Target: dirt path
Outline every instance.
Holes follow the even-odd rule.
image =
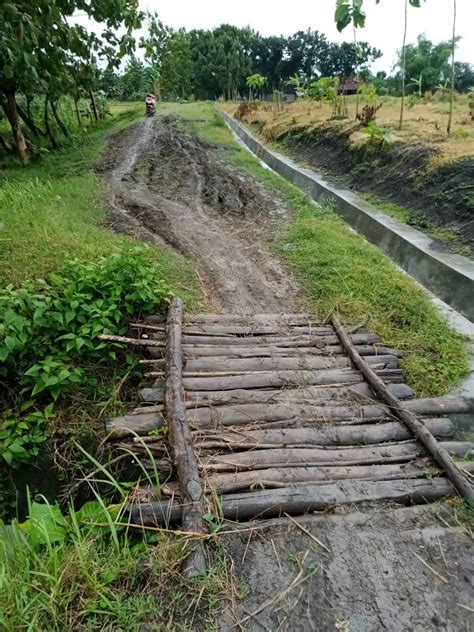
[[[302,519],[306,528],[325,544],[327,551],[288,520],[274,522],[264,530],[250,529],[240,535],[226,536],[224,543],[233,560],[237,575],[249,588],[248,596],[222,612],[219,630],[281,630],[363,632],[413,632],[473,630],[474,624],[472,609],[474,567],[472,541],[462,524],[453,520],[451,528],[433,514],[433,506],[401,509],[368,507],[343,515],[306,516]],[[102,165],[109,186],[113,227],[153,243],[167,243],[193,260],[203,280],[212,309],[224,312],[297,312],[301,289],[265,243],[277,224],[281,225],[289,211],[256,181],[226,164],[223,148],[217,148],[181,131],[178,123],[171,118],[143,121],[112,138]]]
[[[179,130],[176,120],[168,117],[161,119],[148,119],[112,139],[103,168],[109,175],[109,187],[114,208],[114,228],[151,241],[164,241],[195,261],[206,290],[211,307],[216,311],[250,313],[263,310],[269,312],[296,311],[299,291],[297,284],[264,243],[276,220],[288,214],[281,202],[273,198],[255,180],[232,169],[220,156],[219,150]]]

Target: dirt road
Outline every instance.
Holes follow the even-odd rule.
[[[472,607],[474,567],[472,540],[466,526],[447,514],[437,517],[432,506],[397,509],[369,507],[340,515],[307,516],[301,519],[313,538],[287,519],[271,523],[264,530],[248,529],[241,534],[222,538],[240,579],[249,587],[247,598],[224,607],[218,629],[367,632],[413,632],[473,630],[474,622]],[[112,138],[102,165],[110,192],[112,222],[115,228],[154,243],[164,241],[193,260],[203,280],[211,307],[217,311],[243,313],[297,311],[301,295],[296,282],[265,243],[290,212],[255,180],[231,167],[225,160],[225,148],[212,146],[183,131],[180,123],[172,118],[143,121]],[[324,547],[318,545],[314,537],[323,542]]]
[[[227,164],[217,149],[179,130],[177,121],[170,117],[148,120],[128,129],[111,140],[103,168],[108,172],[110,196],[113,201],[113,224],[116,229],[133,234],[150,241],[164,241],[181,253],[192,258],[204,283],[211,308],[221,312],[254,313],[264,307],[267,312],[296,311],[299,291],[297,283],[264,244],[276,221],[288,216],[288,210],[253,179],[238,172]]]

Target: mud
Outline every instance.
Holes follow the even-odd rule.
[[[409,145],[396,143],[383,149],[351,146],[349,140],[350,132],[339,132],[330,127],[321,126],[316,129],[308,130],[304,128],[283,134],[278,139],[295,159],[306,163],[331,179],[362,192],[374,194],[384,200],[407,207],[411,211],[408,223],[419,229],[429,231],[437,227],[452,229],[460,236],[448,248],[456,251],[460,248],[474,255],[474,213],[472,197],[474,190],[472,175],[474,168],[474,158],[467,158],[435,168],[429,168],[428,163],[437,150],[421,143]],[[449,246],[439,241],[439,249],[445,249]]]
[[[149,119],[112,138],[100,168],[107,176],[111,209],[111,224],[114,229],[154,243],[164,242],[193,260],[205,287],[211,310],[227,312],[253,313],[264,308],[269,312],[290,312],[298,310],[299,286],[269,248],[268,242],[275,230],[290,214],[281,201],[268,193],[256,180],[230,167],[222,154],[225,150],[209,144],[183,131],[176,120],[168,118]]]
[[[227,544],[239,577],[248,585],[249,595],[244,602],[237,602],[226,611],[220,630],[238,629],[236,622],[243,621],[243,629],[259,631],[272,630],[310,631],[375,632],[386,630],[391,632],[472,631],[473,613],[462,606],[472,607],[474,567],[472,540],[464,527],[439,506],[373,510],[340,516],[301,517],[297,520],[329,550],[324,549],[287,519],[270,522],[264,529],[248,529]],[[301,583],[294,582],[302,569]],[[266,602],[267,607],[259,611]]]
[[[330,550],[326,551],[287,519],[267,523],[264,529],[253,527],[236,534],[220,537],[233,562],[238,579],[249,588],[246,598],[222,606],[222,615],[215,625],[220,630],[254,630],[372,632],[388,629],[392,632],[467,631],[474,628],[472,608],[474,562],[472,540],[459,522],[450,527],[434,516],[432,506],[382,510],[368,507],[345,515],[307,516],[298,519]],[[111,225],[116,229],[152,243],[166,243],[193,260],[201,277],[211,306],[216,311],[242,313],[296,311],[301,298],[299,286],[268,247],[268,241],[290,216],[282,201],[265,190],[256,180],[239,172],[226,161],[225,149],[210,145],[183,131],[180,123],[170,118],[144,121],[113,137],[99,167],[106,179],[110,200]]]

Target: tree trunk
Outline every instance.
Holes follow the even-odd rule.
[[[200,456],[200,466],[204,472],[247,471],[265,469],[269,467],[280,468],[303,466],[310,467],[329,466],[350,466],[408,462],[420,456],[427,456],[428,452],[419,441],[407,441],[405,442],[366,446],[362,447],[352,446],[333,448],[329,447],[317,448],[274,448],[258,450],[258,458],[255,450],[249,450],[227,454],[215,454],[211,456]],[[458,442],[452,441],[439,443],[435,440],[439,447],[447,453],[461,457],[472,449],[472,444],[468,442]]]
[[[46,136],[45,132],[38,127],[35,123],[29,111],[29,107],[26,113],[17,102],[17,110],[20,117],[31,131],[37,138],[41,135],[42,136]]]
[[[89,90],[89,95],[92,109],[96,123],[99,119],[97,109],[94,95],[92,89]]]
[[[3,135],[0,134],[0,146],[2,146],[7,153],[12,153],[13,150],[9,143],[6,140]]]
[[[286,512],[294,515],[331,509],[336,505],[347,505],[372,502],[380,500],[389,500],[410,505],[414,503],[426,503],[453,495],[455,489],[449,481],[443,478],[437,478],[430,480],[416,478],[411,480],[377,481],[349,480],[323,484],[301,484],[274,490],[263,490],[246,493],[224,494],[220,500],[220,508],[225,519],[244,521],[255,517],[264,518],[281,515]],[[130,505],[127,509],[131,523],[149,526],[177,523],[181,519],[182,507],[176,501],[151,502],[145,505]]]
[[[44,115],[45,125],[48,137],[50,138],[51,143],[54,148],[58,148],[58,144],[56,140],[50,124],[49,117],[49,109],[48,107],[49,101],[47,97],[45,97]]]
[[[80,127],[82,127],[82,122],[81,117],[78,106],[79,99],[76,97],[74,97],[74,103],[76,116],[79,128]]]
[[[453,21],[452,44],[451,74],[451,85],[450,104],[447,131],[448,137],[451,133],[452,119],[453,112],[454,94],[455,70],[455,55],[456,33],[456,12],[457,8],[456,4],[456,0],[453,0]]]
[[[15,96],[15,91],[2,96],[2,106],[12,130],[16,152],[23,165],[27,165],[31,158],[31,154],[25,137],[21,129],[20,121]]]
[[[64,136],[67,138],[69,137],[69,133],[66,126],[64,124],[60,117],[55,104],[54,101],[51,101],[51,108],[56,121]]]
[[[357,119],[359,112],[359,80],[358,59],[357,46],[357,42],[356,29],[354,24],[353,26],[354,41],[355,53],[355,68],[357,85],[356,104],[356,111],[355,118]]]
[[[399,124],[399,129],[402,129],[404,111],[405,91],[405,74],[406,52],[406,39],[407,31],[408,9],[408,0],[405,0],[404,26],[404,31],[402,47],[402,64],[401,68],[402,86],[402,91],[401,104]]]

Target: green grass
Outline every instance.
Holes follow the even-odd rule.
[[[77,258],[90,261],[130,244],[132,240],[106,229],[106,207],[103,188],[99,176],[92,170],[105,146],[108,135],[125,127],[142,115],[141,104],[112,104],[113,117],[61,149],[46,154],[25,168],[13,159],[3,159],[0,163],[0,287],[9,284],[17,285],[23,281],[58,272],[68,259]],[[201,300],[199,284],[188,262],[168,247],[155,248],[155,258],[162,270],[162,275],[185,299],[191,309],[197,309]]]
[[[180,106],[168,105],[167,112],[179,115],[186,111],[186,120],[191,121],[191,129],[209,141],[218,140],[233,150],[225,153],[226,157],[239,168],[253,175],[283,198],[294,213],[288,226],[284,226],[273,247],[294,271],[306,290],[310,308],[323,320],[334,308],[338,309],[344,321],[350,323],[370,315],[370,329],[378,333],[385,344],[406,352],[402,362],[407,382],[414,388],[418,396],[434,396],[444,394],[468,372],[464,340],[453,332],[431,303],[423,290],[410,278],[398,270],[388,257],[354,233],[326,206],[318,207],[301,191],[273,172],[263,167],[254,157],[235,142],[230,132],[221,125],[215,126],[215,112],[210,104],[188,104]]]
[[[170,532],[150,529],[144,533],[123,527],[127,519],[120,514],[123,505],[106,505],[99,499],[85,504],[79,511],[70,507],[63,515],[57,506],[39,502],[29,503],[29,519],[20,525],[15,522],[8,527],[0,528],[0,597],[2,604],[0,615],[0,627],[7,632],[22,630],[46,632],[109,630],[124,630],[135,632],[146,629],[160,630],[169,629],[177,630],[210,629],[224,601],[242,593],[242,587],[236,582],[231,564],[221,547],[208,543],[213,562],[205,576],[190,580],[181,575],[181,567],[189,552],[189,546],[183,538]],[[112,479],[114,486],[120,484]]]
[[[384,201],[374,195],[369,193],[359,192],[358,195],[364,200],[370,203],[383,212],[395,219],[401,222],[408,223],[410,216],[410,211],[406,207],[393,203]]]

